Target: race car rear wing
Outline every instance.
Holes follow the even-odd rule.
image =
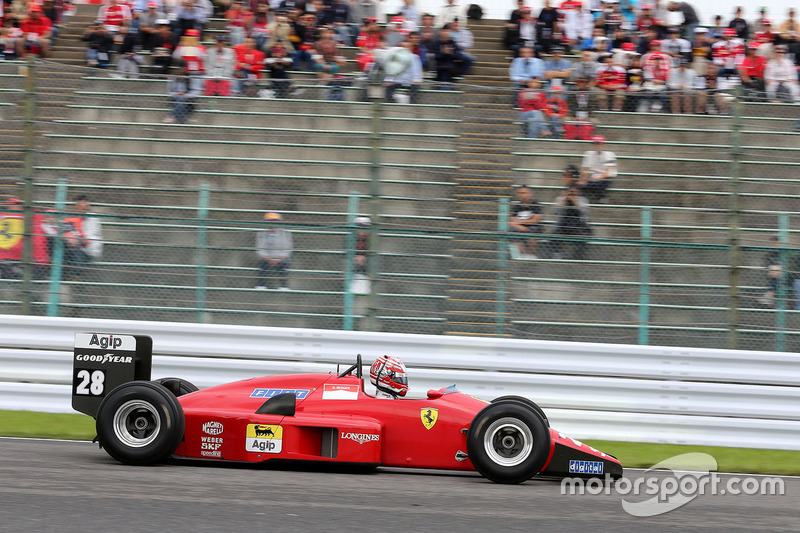
[[[77,411],[95,417],[100,404],[105,396],[115,388],[130,381],[141,380],[149,381],[151,377],[152,349],[152,338],[145,335],[125,335],[90,333],[76,333],[74,344],[72,393],[72,407]]]

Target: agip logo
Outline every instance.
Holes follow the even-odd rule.
[[[280,453],[282,450],[282,426],[278,425],[254,424],[248,424],[246,431],[246,451],[256,453]]]

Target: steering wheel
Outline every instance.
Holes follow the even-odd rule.
[[[362,357],[360,353],[357,356],[356,363],[352,365],[344,371],[338,375],[338,378],[341,378],[351,374],[355,369],[356,373],[356,376],[358,379],[362,379]]]

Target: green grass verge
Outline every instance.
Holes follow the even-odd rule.
[[[709,453],[718,460],[718,471],[727,472],[791,475],[800,475],[800,451],[769,450],[717,447],[639,443],[588,440],[586,443],[600,450],[615,456],[628,468],[648,468],[665,459],[681,454],[693,452]],[[94,419],[80,414],[58,414],[16,411],[0,411],[0,436],[51,438],[79,440],[91,440],[96,435]]]

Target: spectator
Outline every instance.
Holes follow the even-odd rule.
[[[289,94],[296,96],[302,93],[304,89],[294,89],[291,80],[288,70],[292,64],[292,60],[288,55],[287,49],[279,41],[270,51],[270,57],[265,60],[266,69],[268,70],[274,94],[278,98],[284,98]]]
[[[466,12],[462,8],[455,0],[446,0],[446,4],[439,8],[435,22],[436,27],[442,28],[447,24],[458,18],[459,20],[466,21]],[[465,22],[463,27],[467,27]]]
[[[542,51],[549,53],[552,47],[555,43],[553,37],[555,32],[558,28],[558,23],[559,15],[557,10],[550,5],[550,0],[544,0],[544,4],[537,18],[537,30],[536,41]]]
[[[690,61],[692,58],[692,46],[690,41],[681,37],[678,29],[674,27],[668,28],[668,38],[662,41],[661,46],[661,51],[672,58],[672,67],[675,68],[679,67],[684,59]]]
[[[672,69],[671,64],[671,60],[660,54],[654,54],[650,57],[645,56],[643,59],[644,82],[643,87],[643,95],[647,101],[646,105],[648,106],[650,112],[660,112],[665,107],[665,103],[667,96],[667,83]]]
[[[202,76],[205,72],[205,63],[207,56],[207,52],[206,47],[200,44],[200,32],[195,29],[188,29],[180,39],[180,43],[173,53],[173,59],[179,62],[182,62],[187,73],[193,76]]]
[[[236,59],[235,52],[227,46],[228,42],[228,35],[218,35],[216,39],[216,45],[208,50],[207,54],[206,69],[207,78],[205,82],[204,94],[208,96],[218,95],[223,96],[228,96],[232,91],[231,81],[236,63]]]
[[[596,84],[596,74],[599,66],[594,53],[590,50],[583,50],[579,61],[574,66],[570,77],[576,80],[583,79],[587,81],[589,87],[594,87]]]
[[[398,11],[399,15],[403,16],[403,18],[412,22],[416,25],[419,25],[421,21],[421,14],[418,9],[414,4],[414,0],[403,0],[403,5]]]
[[[385,28],[384,38],[389,48],[393,48],[399,45],[405,38],[405,34],[400,31],[402,28],[402,24],[393,20],[393,21],[386,25]]]
[[[640,56],[636,55],[631,59],[631,63],[627,69],[626,76],[626,100],[623,109],[629,111],[646,112],[647,99],[643,97],[644,93],[644,71],[642,67],[642,61]]]
[[[656,17],[653,11],[653,6],[649,4],[643,4],[638,17],[634,23],[633,30],[639,33],[644,33],[653,30],[655,37],[653,38],[659,38],[663,36],[659,34],[662,30],[662,21],[657,18]]]
[[[267,49],[272,49],[277,43],[281,43],[290,57],[295,53],[291,38],[293,34],[293,29],[288,17],[285,13],[279,12],[276,16],[274,21],[269,24],[267,32],[269,36],[265,45]]]
[[[537,138],[541,137],[546,125],[544,111],[546,95],[542,89],[542,82],[537,78],[531,78],[527,81],[526,88],[520,91],[517,96],[517,106],[520,110],[520,117],[525,127],[526,134],[528,138]]]
[[[532,78],[543,78],[545,70],[545,62],[534,56],[534,48],[524,47],[519,50],[520,56],[514,59],[511,63],[509,70],[510,77],[514,91],[514,96],[520,90],[527,85],[528,80]],[[516,95],[512,98],[516,99]]]
[[[588,79],[584,77],[580,77],[575,80],[576,85],[574,89],[567,94],[567,107],[570,114],[570,120],[565,126],[565,136],[569,139],[574,139],[589,140],[593,134],[594,129],[593,120],[594,113],[599,109],[599,105],[597,97],[597,92],[591,89]]]
[[[391,103],[395,102],[395,92],[398,88],[408,90],[409,102],[413,104],[418,101],[419,89],[423,79],[423,74],[421,61],[418,55],[413,52],[412,48],[413,44],[409,39],[401,43],[401,49],[406,52],[395,52],[393,54],[402,53],[408,57],[408,62],[406,68],[400,73],[393,75],[387,75],[384,81],[386,88],[386,102]]]
[[[759,10],[759,16],[756,20],[754,24],[754,33],[763,32],[768,29],[766,26],[772,26],[767,16],[767,8],[762,6]]]
[[[781,38],[785,42],[793,42],[797,40],[800,33],[800,25],[795,19],[795,10],[791,7],[788,12],[788,18],[778,28],[778,32]]]
[[[736,30],[738,39],[746,40],[750,38],[750,29],[749,25],[746,20],[742,16],[742,7],[736,7],[734,18],[729,22],[728,27]]]
[[[334,31],[325,29],[321,31],[319,40],[315,43],[314,48],[315,54],[311,57],[315,62],[315,69],[317,78],[321,80],[328,80],[336,77],[341,67],[345,62],[344,58],[338,54],[338,44],[334,38]]]
[[[110,63],[110,52],[113,45],[113,38],[105,26],[98,20],[88,27],[83,36],[83,40],[88,44],[86,55],[88,67],[107,67]]]
[[[512,11],[509,17],[507,24],[517,25],[519,21],[523,15],[523,11],[531,9],[525,7],[525,0],[517,0],[517,8]]]
[[[354,278],[350,287],[350,291],[354,294],[369,294],[371,291],[371,285],[367,273],[367,255],[369,252],[369,229],[371,225],[370,217],[360,216],[355,218],[354,222],[357,227],[355,244],[354,265]]]
[[[742,84],[751,97],[760,94],[765,90],[764,77],[764,73],[767,62],[766,57],[757,55],[756,51],[758,47],[757,43],[748,43],[745,55],[737,61],[737,70]]]
[[[20,28],[25,38],[17,40],[21,48],[17,51],[21,58],[27,50],[32,53],[38,53],[43,59],[49,56],[50,45],[52,33],[52,24],[50,20],[42,14],[42,9],[40,5],[32,3],[29,6],[29,13],[27,18],[23,19],[20,23]]]
[[[592,230],[588,223],[588,211],[589,203],[586,198],[581,195],[581,190],[574,185],[564,190],[554,202],[556,218],[556,222],[552,235],[561,235],[581,237],[592,235]],[[586,245],[585,241],[575,241],[573,245],[573,253],[566,256],[568,258],[581,260],[585,258]],[[554,240],[550,242],[553,249],[553,257],[557,259],[564,259],[563,241]]]
[[[721,14],[714,17],[714,22],[712,26],[707,30],[712,39],[720,39],[723,37],[725,29],[729,28],[725,26],[724,27]]]
[[[251,37],[246,37],[245,42],[239,46],[232,47],[236,55],[236,63],[234,73],[235,77],[239,80],[235,85],[234,92],[238,93],[255,94],[256,89],[255,84],[252,80],[261,79],[266,57],[263,52],[255,48],[255,40]]]
[[[764,76],[767,98],[776,103],[781,102],[777,98],[777,91],[782,86],[789,94],[795,104],[800,104],[800,86],[798,83],[798,75],[794,65],[788,58],[788,49],[786,45],[779,45],[775,47],[775,56],[767,62],[764,73]]]
[[[3,21],[3,26],[0,30],[0,45],[2,45],[2,58],[6,60],[12,60],[17,59],[18,52],[22,47],[24,39],[24,35],[20,29],[18,21],[12,17],[6,17]]]
[[[153,41],[154,46],[152,56],[153,67],[150,71],[156,74],[166,75],[172,63],[172,51],[174,48],[175,38],[168,19],[160,19],[157,21],[158,31],[154,34]]]
[[[192,3],[192,0],[183,0],[182,7],[177,10],[177,18],[175,22],[175,27],[177,31],[176,37],[180,38],[189,30],[196,30],[200,39],[206,22],[206,14],[205,10]]]
[[[594,26],[594,18],[589,10],[584,9],[581,0],[576,1],[568,0],[561,4],[560,9],[563,17],[560,26],[572,49],[579,48],[581,42],[591,37]]]
[[[725,91],[729,89],[727,78],[718,76],[718,70],[716,66],[712,64],[707,67],[706,75],[698,78],[697,114],[728,114],[728,106],[727,101],[729,94]],[[712,97],[709,103],[708,96]]]
[[[256,40],[256,47],[266,53],[265,45],[269,37],[269,28],[272,22],[276,19],[270,9],[268,4],[258,4],[256,13],[255,14],[252,27],[250,31],[250,36]]]
[[[543,78],[548,81],[548,88],[563,87],[565,82],[570,78],[572,71],[572,63],[563,57],[564,49],[561,45],[556,46],[552,46],[552,57],[544,62],[545,73]]]
[[[736,31],[732,28],[728,28],[723,31],[723,40],[715,42],[712,46],[712,52],[714,60],[714,64],[718,67],[720,76],[727,77],[736,76],[736,63],[745,53],[745,47],[743,42],[736,37]]]
[[[611,100],[612,111],[621,111],[624,104],[627,80],[627,74],[625,69],[618,65],[613,64],[613,59],[611,55],[605,55],[602,63],[596,74],[596,88],[600,91],[598,97],[600,109],[605,110],[609,109],[609,100]]]
[[[564,169],[562,173],[562,181],[565,188],[576,186],[580,178],[580,169],[573,164],[568,164]]]
[[[682,26],[683,30],[683,35],[690,38],[693,34],[696,27],[699,26],[699,19],[694,8],[687,2],[674,2],[669,2],[667,9],[671,12],[680,12],[683,16]]]
[[[543,110],[547,123],[549,131],[549,137],[554,138],[562,138],[564,135],[564,122],[568,114],[568,107],[563,87],[557,86],[551,88],[547,96]]]
[[[519,54],[519,50],[524,47],[535,49],[536,45],[536,20],[532,16],[530,8],[523,8],[521,12],[521,17],[516,25],[511,25],[508,29],[506,36],[505,43],[507,47],[514,52],[515,57]]]
[[[775,307],[775,299],[780,285],[784,280],[784,270],[781,259],[781,253],[780,249],[782,245],[777,234],[774,234],[769,237],[770,244],[773,248],[764,255],[764,264],[767,274],[767,290],[759,300],[760,305],[771,308]]]
[[[118,75],[123,78],[136,79],[139,77],[139,65],[143,62],[141,56],[136,52],[137,46],[137,41],[136,36],[130,33],[127,26],[121,26],[118,33],[114,38],[117,42],[116,51],[118,55],[117,66]]]
[[[61,234],[64,246],[65,279],[79,281],[85,277],[86,265],[101,258],[103,245],[101,222],[90,210],[90,202],[85,195],[76,197],[73,214],[64,218],[62,222],[62,230]]]
[[[267,228],[258,232],[256,238],[256,252],[259,258],[259,272],[255,288],[262,290],[270,288],[270,280],[278,278],[278,290],[285,291],[289,290],[287,269],[290,265],[293,246],[291,233],[275,224],[281,224],[282,218],[279,213],[270,212],[263,215]]]
[[[147,2],[147,10],[140,13],[139,18],[139,28],[138,28],[141,45],[144,50],[152,51],[155,46],[155,36],[158,32],[158,20],[166,18],[166,14],[158,8],[158,3],[152,0]]]
[[[437,44],[437,50],[435,55],[436,61],[436,79],[440,84],[440,88],[446,90],[451,89],[454,78],[460,74],[462,61],[457,44],[453,40],[448,29],[443,28],[439,33],[439,38]]]
[[[689,60],[682,58],[679,68],[672,68],[670,72],[667,85],[671,93],[671,109],[673,114],[681,114],[679,113],[692,114],[694,111],[694,92],[697,86],[697,73],[689,67]]]
[[[512,204],[509,221],[509,230],[513,232],[528,234],[540,234],[544,231],[541,224],[542,210],[540,204],[534,197],[533,190],[524,185],[517,188],[516,193],[516,201]],[[515,243],[519,250],[520,254],[534,259],[538,258],[537,254],[538,250],[538,241],[534,239],[526,238],[524,239],[515,239]]]
[[[197,97],[202,93],[202,82],[199,77],[190,75],[186,69],[185,64],[178,63],[179,69],[178,74],[169,78],[168,83],[168,93],[171,98],[172,113],[164,119],[164,123],[186,123],[187,121],[194,122],[195,120],[191,117],[195,110]]]
[[[471,31],[461,24],[460,20],[457,18],[450,23],[450,28],[451,36],[456,43],[461,54],[462,66],[461,76],[469,75],[471,71],[471,67],[476,58],[470,52],[474,44],[474,37]]]
[[[235,46],[243,43],[245,36],[249,34],[254,22],[253,15],[246,6],[244,1],[237,0],[225,14],[225,18],[227,22],[227,27],[230,37],[231,45]]]
[[[334,0],[330,8],[332,19],[331,27],[335,31],[340,42],[347,46],[353,46],[358,25],[350,25],[350,8],[345,0]]]
[[[617,174],[617,160],[614,152],[603,150],[603,146],[606,141],[605,137],[601,135],[596,135],[591,138],[593,149],[585,152],[583,156],[579,186],[590,200],[608,204],[607,192]]]
[[[98,13],[98,17],[110,32],[115,35],[118,31],[120,26],[125,25],[130,25],[132,18],[131,10],[127,4],[118,3],[118,0],[109,0],[108,4],[101,7]]]

